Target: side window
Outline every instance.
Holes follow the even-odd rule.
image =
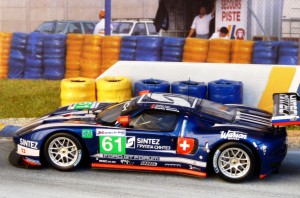
[[[145,24],[143,23],[137,23],[134,28],[133,33],[133,35],[147,35],[146,28]]]
[[[71,24],[70,22],[68,28],[67,33],[78,33],[82,34],[81,25],[79,22],[72,22]]]
[[[135,129],[153,130],[158,131],[171,131],[175,128],[178,118],[179,115],[175,113],[159,111],[149,110],[148,110],[139,114],[135,117],[130,120],[129,126],[134,128]]]
[[[157,34],[156,29],[153,23],[147,23],[146,22],[149,33],[149,35],[157,35],[158,33]]]
[[[38,32],[47,33],[53,33],[54,31],[54,23],[52,22],[44,22],[43,24],[38,27],[36,31]]]
[[[56,25],[55,32],[53,33],[60,34],[64,33],[64,31],[66,27],[67,23],[65,22],[57,22]]]
[[[85,33],[86,34],[93,34],[94,28],[95,28],[95,24],[93,23],[88,22],[84,22],[83,25]]]

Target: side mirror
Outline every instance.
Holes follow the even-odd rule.
[[[130,116],[128,115],[126,116],[119,116],[117,119],[118,122],[122,124],[122,126],[127,127],[129,124],[130,120]]]
[[[139,92],[139,96],[142,96],[146,94],[150,93],[150,90],[143,90]]]

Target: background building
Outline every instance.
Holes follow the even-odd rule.
[[[70,19],[79,20],[98,20],[98,13],[100,9],[104,8],[104,4],[105,0],[0,0],[0,32],[31,32],[40,24],[44,21],[49,20],[66,20]],[[280,37],[289,37],[300,38],[300,0],[294,0],[216,0],[220,3],[240,3],[247,6],[246,11],[246,15],[247,39],[251,39],[255,36],[263,36],[266,38],[276,39]],[[158,7],[160,1],[165,3],[169,18],[169,27],[168,31],[163,31],[163,35],[181,37],[185,37],[190,28],[193,19],[198,13],[198,9],[200,5],[206,5],[209,11],[212,7],[212,0],[121,0],[111,0],[112,8],[112,19],[137,19],[141,18],[148,19],[152,19],[155,17]]]

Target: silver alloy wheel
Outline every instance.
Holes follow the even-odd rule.
[[[221,172],[226,176],[230,178],[241,178],[247,175],[250,169],[251,165],[251,161],[249,156],[243,149],[237,148],[228,148],[221,153],[218,159],[218,166]]]
[[[60,137],[53,139],[50,143],[48,149],[49,156],[52,162],[61,167],[66,167],[72,165],[77,161],[79,153],[78,149],[75,143],[70,139],[66,137]]]

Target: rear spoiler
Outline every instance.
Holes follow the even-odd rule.
[[[297,93],[276,93],[274,94],[273,95],[273,101],[274,107],[273,111],[272,124],[275,126],[283,126],[296,125],[300,125],[300,117],[299,119],[300,112],[299,114],[300,108],[300,98]]]

